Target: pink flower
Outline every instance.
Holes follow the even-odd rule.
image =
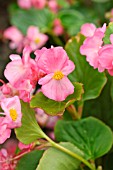
[[[4,38],[11,40],[10,44],[9,44],[11,49],[17,49],[17,52],[21,52],[21,51],[23,47],[23,43],[22,45],[23,41],[23,36],[21,32],[14,26],[12,26],[8,28],[4,31],[3,37],[4,35]]]
[[[38,55],[38,65],[39,69],[43,70],[47,75],[40,79],[38,83],[41,85],[42,85],[41,90],[44,95],[51,99],[58,101],[62,101],[66,99],[66,97],[74,92],[74,87],[70,81],[67,77],[67,75],[71,73],[74,69],[75,67],[72,61],[70,60],[69,59],[65,51],[62,47],[54,47],[50,49],[47,49],[45,48],[40,51],[40,59]],[[37,55],[38,53],[38,49],[35,53]],[[42,50],[42,55],[41,53]]]
[[[49,0],[48,2],[48,6],[52,12],[56,13],[58,10],[58,5],[56,0]]]
[[[4,84],[1,86],[0,87],[0,104],[1,106],[1,101],[5,98],[12,97],[18,94],[18,92],[10,83],[6,83],[6,85],[3,81]]]
[[[19,0],[17,1],[19,6],[24,9],[28,9],[32,7],[32,3],[31,0]]]
[[[0,170],[15,170],[17,162],[18,161],[13,160],[15,161],[11,161],[12,157],[13,159],[13,154],[9,154],[6,149],[2,148],[0,151]]]
[[[12,128],[20,127],[21,125],[21,117],[22,119],[21,106],[20,101],[18,97],[19,96],[13,96],[15,97],[3,99],[1,103],[1,107],[4,112],[0,114],[2,114],[5,115],[5,119],[4,124],[7,124],[7,128],[11,129]]]
[[[86,55],[86,59],[89,63],[89,64],[95,68],[98,68],[100,70],[104,70],[99,63],[98,60],[99,56],[98,58],[98,53],[101,48],[103,43],[102,39],[104,36],[104,34],[106,29],[106,25],[104,24],[102,28],[97,28],[95,31],[93,36],[89,37],[87,37],[83,43],[83,44],[80,48],[80,52],[82,55]]]
[[[47,42],[48,38],[48,36],[44,34],[40,33],[38,27],[32,26],[30,26],[27,31],[27,33],[26,37],[24,41],[24,44],[26,44],[30,46],[33,51],[40,48],[41,47]]]
[[[63,34],[64,30],[62,25],[60,19],[57,18],[55,19],[53,25],[54,23],[53,27],[54,25],[53,30],[54,34],[58,36]]]
[[[6,122],[6,118],[2,117],[0,117],[0,144],[2,144],[9,138],[10,138],[11,133],[11,129],[8,128],[8,124]]]
[[[11,85],[18,90],[21,97],[19,97],[25,101],[29,101],[30,99],[30,95],[34,89],[38,79],[38,71],[36,63],[32,58],[31,60],[30,56],[31,48],[29,47],[25,47],[23,51],[23,55],[22,58],[18,55],[10,55],[10,59],[13,60],[7,65],[5,70],[4,73],[5,76]]]
[[[44,8],[46,4],[46,0],[31,0],[32,2],[33,7],[40,9],[43,9]]]
[[[82,25],[81,30],[80,32],[82,32],[80,33],[87,37],[89,37],[93,36],[96,29],[96,26],[94,24],[90,23],[86,23]]]
[[[107,69],[110,75],[113,76],[113,54],[112,56],[113,52],[113,45],[111,44],[107,44],[109,45],[104,45],[99,52],[99,62],[104,69]]]

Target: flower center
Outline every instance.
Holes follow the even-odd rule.
[[[40,40],[41,39],[37,38],[34,40],[37,45],[40,41]]]
[[[60,71],[55,71],[54,76],[53,74],[53,79],[59,80],[63,78],[64,76],[64,74]]]
[[[18,116],[17,111],[14,109],[10,109],[9,113],[10,111],[10,115],[13,121],[16,121]]]

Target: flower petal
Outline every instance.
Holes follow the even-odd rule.
[[[66,99],[66,97],[74,92],[74,87],[70,81],[67,77],[64,77],[64,78],[58,81],[58,80],[51,79],[49,82],[44,85],[43,85],[41,89],[44,95],[51,99],[58,101],[62,101]]]

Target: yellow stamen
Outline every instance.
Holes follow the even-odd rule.
[[[40,41],[40,40],[41,39],[37,38],[34,40],[37,45]]]
[[[15,109],[11,109],[9,110],[10,114],[10,115],[13,121],[16,121],[18,116],[17,111]]]
[[[64,74],[60,71],[56,71],[53,76],[53,79],[59,80],[63,78],[64,76]]]

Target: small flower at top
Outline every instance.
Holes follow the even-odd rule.
[[[35,52],[36,56],[37,62],[39,69],[43,70],[46,74],[46,76],[45,76],[38,81],[39,84],[42,85],[41,90],[44,95],[51,99],[58,101],[62,101],[66,99],[66,97],[74,92],[74,87],[73,85],[67,77],[74,69],[75,67],[74,63],[70,60],[69,59],[65,51],[62,47],[53,47],[49,49],[43,48],[45,49],[38,50]],[[40,58],[39,56],[40,53]]]
[[[32,51],[33,51],[40,48],[41,47],[47,42],[48,38],[48,36],[44,34],[39,31],[38,27],[32,26],[30,26],[27,31],[27,34],[24,40],[24,46],[27,45],[29,45],[31,47]]]
[[[4,32],[3,34],[4,38],[10,40],[11,41],[9,45],[11,49],[17,49],[17,52],[21,53],[20,52],[22,51],[23,47],[23,43],[24,37],[22,33],[21,33],[19,29],[14,26],[10,26],[12,27],[7,28]]]

